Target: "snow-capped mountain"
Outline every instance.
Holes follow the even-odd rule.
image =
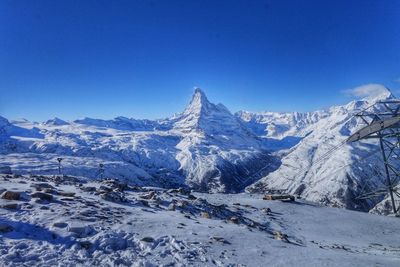
[[[349,136],[362,127],[359,120],[352,116],[356,113],[370,106],[378,101],[392,98],[391,92],[387,90],[378,96],[350,102],[346,105],[333,107],[326,111],[306,115],[312,118],[320,118],[305,125],[299,135],[304,137],[300,142],[286,153],[282,159],[282,164],[278,169],[246,189],[251,192],[264,192],[277,190],[299,195],[303,198],[313,201],[335,206],[367,211],[374,207],[380,199],[360,200],[356,198],[362,194],[384,186],[385,177],[379,147],[376,141],[360,142],[349,144],[344,143]]]
[[[267,152],[263,147],[262,141],[245,127],[235,116],[230,113],[226,107],[221,104],[216,105],[209,102],[206,96],[200,89],[196,89],[195,93],[190,103],[182,114],[176,118],[173,129],[178,135],[183,137],[176,146],[179,150],[176,158],[180,163],[181,168],[185,173],[187,184],[192,187],[202,191],[207,190],[222,192],[235,192],[257,179],[264,173],[271,171],[277,167],[278,161]]]
[[[44,123],[45,125],[52,126],[57,126],[68,125],[69,123],[59,118],[55,117],[55,118],[48,120]]]
[[[246,111],[240,111],[235,114],[237,116],[245,123],[248,128],[256,134],[262,137],[279,138],[284,138],[290,136],[297,136],[304,137],[308,132],[308,127],[318,122],[322,119],[330,115],[329,111],[323,110],[319,111],[302,113],[296,112],[268,112],[254,113]]]
[[[140,185],[148,185],[168,187],[186,185],[201,191],[226,192],[237,192],[267,172],[277,168],[278,160],[266,151],[261,140],[247,129],[244,125],[221,104],[216,105],[211,103],[200,89],[196,89],[191,102],[183,112],[168,119],[155,121],[131,119],[120,117],[113,120],[85,119],[68,122],[57,119],[50,120],[45,123],[16,122],[12,125],[5,119],[1,121],[5,130],[2,135],[7,144],[2,150],[0,157],[0,164],[10,166],[16,172],[46,174],[57,173],[57,157],[63,157],[63,173],[97,178],[101,172],[99,165],[104,163],[105,175],[129,180]]]
[[[35,123],[22,120],[10,122],[0,116],[0,166],[10,166],[16,173],[54,174],[58,172],[57,157],[63,157],[62,165],[63,173],[96,178],[102,175],[100,164],[104,165],[104,176],[128,180],[139,185],[173,187],[185,185],[199,191],[214,192],[238,192],[246,187],[249,192],[264,192],[279,190],[298,195],[305,199],[330,205],[368,211],[383,199],[357,200],[359,194],[384,186],[381,159],[377,146],[373,141],[342,145],[334,149],[362,126],[352,115],[380,100],[393,97],[388,90],[383,90],[381,94],[325,110],[303,113],[276,113],[272,112],[254,113],[242,111],[232,115],[224,105],[211,103],[200,89],[196,89],[190,102],[183,112],[162,120],[140,120],[121,117],[109,120],[87,118],[68,122],[56,118],[43,123]]]

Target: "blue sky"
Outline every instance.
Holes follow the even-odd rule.
[[[135,0],[98,1],[56,0],[44,1],[2,0],[0,4],[0,114],[8,118],[27,118],[33,120],[43,120],[56,116],[66,119],[85,117],[111,118],[120,115],[139,118],[160,118],[181,111],[189,100],[195,86],[201,87],[213,102],[223,102],[232,112],[243,109],[254,111],[308,111],[346,102],[351,98],[341,92],[351,88],[370,83],[382,83],[396,91],[400,86],[400,1],[358,0],[311,1],[303,0],[257,1],[245,0],[225,1],[205,0],[157,1]]]

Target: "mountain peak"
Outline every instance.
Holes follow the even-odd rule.
[[[195,87],[195,89],[194,93],[197,94],[205,95],[201,88],[197,87]]]
[[[195,90],[191,100],[189,104],[186,108],[184,112],[186,114],[190,114],[188,113],[194,114],[192,113],[198,114],[203,112],[201,111],[204,111],[208,109],[208,108],[211,104],[207,98],[205,94],[201,89],[197,87]]]
[[[364,84],[366,85],[359,86],[355,88],[347,90],[345,92],[352,96],[356,97],[359,99],[373,103],[374,102],[381,100],[389,99],[394,97],[390,90],[388,88],[381,84]]]
[[[45,125],[56,126],[68,125],[69,124],[65,121],[57,117],[53,117],[55,118],[48,120],[44,123]]]

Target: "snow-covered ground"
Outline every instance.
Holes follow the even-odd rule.
[[[114,180],[93,180],[81,177],[0,175],[0,186],[2,193],[0,201],[0,266],[74,266],[78,265],[95,266],[400,266],[400,245],[398,241],[400,226],[398,218],[377,215],[321,206],[305,201],[287,202],[262,200],[262,196],[257,194],[218,194],[192,193],[185,189],[165,189],[130,186]]]

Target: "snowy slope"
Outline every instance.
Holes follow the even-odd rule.
[[[244,122],[249,129],[259,136],[264,137],[279,138],[281,139],[290,136],[304,137],[310,130],[310,126],[314,125],[324,118],[330,116],[330,112],[327,110],[323,110],[319,111],[302,113],[296,112],[266,112],[254,113],[246,111],[240,111],[235,114],[238,117]]]
[[[58,173],[57,157],[64,157],[62,173],[97,178],[101,176],[100,164],[104,164],[104,177],[115,177],[141,185],[166,187],[187,186],[199,191],[212,192],[238,192],[249,186],[247,191],[258,192],[280,190],[297,194],[306,199],[329,205],[367,211],[383,199],[360,201],[355,198],[362,193],[381,187],[383,183],[380,156],[374,143],[360,143],[343,146],[332,155],[321,161],[321,157],[338,145],[361,126],[356,120],[350,119],[353,114],[379,100],[391,97],[390,92],[380,87],[382,94],[319,111],[303,113],[281,113],[265,112],[261,113],[239,112],[234,115],[223,105],[211,103],[200,89],[196,89],[190,102],[183,112],[166,119],[153,121],[118,117],[112,120],[85,119],[68,122],[55,118],[44,123],[34,123],[23,120],[10,122],[0,117],[0,166],[9,166],[17,173],[54,174]]]
[[[277,168],[278,160],[270,156],[263,146],[263,142],[252,133],[234,116],[221,104],[216,105],[209,102],[206,96],[200,89],[196,89],[195,93],[190,103],[182,114],[176,118],[173,130],[183,137],[177,146],[180,151],[176,156],[181,165],[181,169],[185,172],[187,183],[192,187],[201,191],[209,190],[215,192],[233,192],[238,191],[262,175],[263,172],[267,172]]]
[[[0,156],[0,165],[8,165],[17,173],[54,174],[58,171],[56,157],[66,158],[63,162],[63,173],[97,178],[100,174],[100,164],[104,164],[105,176],[121,178],[142,185],[169,187],[188,185],[201,191],[226,192],[237,192],[269,171],[275,169],[279,161],[265,150],[260,139],[249,131],[245,126],[221,104],[216,105],[209,102],[202,90],[196,89],[191,102],[183,112],[171,118],[157,121],[131,119],[120,117],[110,120],[93,119],[89,118],[68,122],[56,118],[43,123],[31,123],[24,120],[11,124],[6,120],[1,121],[4,139]]]
[[[308,202],[296,202],[264,201],[258,194],[191,194],[183,190],[169,190],[154,188],[132,187],[111,180],[95,181],[81,177],[26,176],[18,177],[0,175],[1,187],[0,208],[0,266],[267,266],[400,266],[400,248],[397,234],[400,229],[397,218],[318,206]],[[19,192],[19,200],[4,199],[4,189]]]
[[[247,188],[250,192],[264,192],[274,190],[279,190],[298,195],[305,199],[329,205],[367,211],[374,207],[380,199],[368,200],[357,200],[357,196],[363,193],[371,191],[384,185],[384,175],[381,162],[381,156],[378,145],[374,141],[341,145],[347,138],[361,127],[358,120],[351,116],[357,112],[368,107],[377,101],[392,98],[391,93],[387,90],[380,95],[351,102],[349,104],[330,108],[320,120],[306,127],[308,134],[302,139],[300,143],[288,151],[282,159],[282,164],[279,169]],[[329,152],[339,145],[341,146],[332,153]]]

